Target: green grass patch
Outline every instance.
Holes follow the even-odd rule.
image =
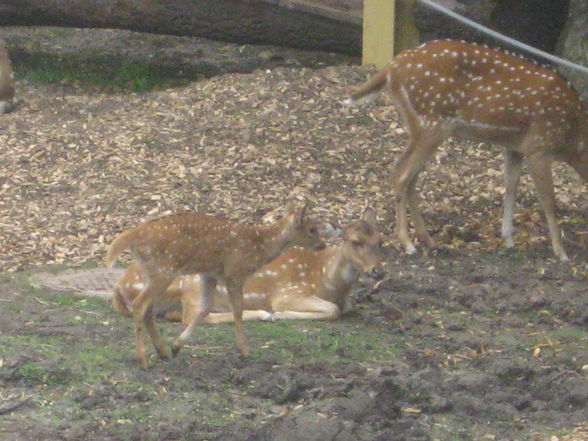
[[[255,359],[279,359],[283,361],[295,361],[303,358],[309,362],[328,361],[328,360],[381,362],[396,358],[395,354],[398,348],[404,344],[402,338],[383,332],[380,328],[349,320],[332,322],[308,321],[250,322],[245,324],[245,331],[249,339],[252,352],[251,357]],[[228,350],[234,350],[234,333],[232,323],[212,326],[203,326],[196,329],[192,339],[187,343],[194,348],[186,349],[196,351],[201,356],[220,356]]]
[[[588,338],[585,329],[580,327],[564,326],[551,332],[543,332],[536,335],[534,337],[533,343],[534,347],[539,347],[544,351],[552,351],[556,353],[561,352],[578,352],[588,350]]]
[[[49,369],[41,364],[32,362],[26,362],[15,370],[12,375],[21,382],[31,385],[42,385],[55,386],[68,384],[72,378],[71,371],[62,367],[56,367]]]
[[[55,336],[44,336],[33,334],[16,335],[6,334],[0,336],[0,343],[2,346],[2,356],[20,355],[24,348],[34,351],[48,358],[57,356],[59,352],[60,343],[62,343],[62,338]]]
[[[132,341],[129,337],[129,345],[123,345],[118,342],[114,342],[107,344],[99,344],[87,338],[82,339],[70,336],[42,336],[32,334],[28,335],[8,335],[0,337],[0,344],[3,348],[3,357],[24,359],[25,363],[17,367],[16,375],[28,383],[41,383],[49,385],[64,383],[64,377],[70,377],[69,372],[76,372],[77,378],[70,378],[66,381],[91,382],[111,376],[123,359],[128,358],[128,354],[131,349]],[[51,361],[60,360],[58,365],[51,365]]]
[[[71,354],[69,362],[74,366],[78,366],[82,368],[84,372],[84,377],[86,381],[91,381],[100,378],[105,378],[112,374],[114,366],[117,366],[125,357],[131,349],[119,344],[115,345],[99,345],[92,343],[87,343],[80,346]]]
[[[8,284],[13,285],[16,290],[24,294],[31,294],[40,292],[40,288],[35,284],[31,280],[32,271],[20,271],[15,273],[0,273],[0,284]]]
[[[84,310],[95,309],[102,309],[105,303],[104,300],[96,297],[90,297],[73,295],[68,293],[61,294],[57,294],[45,296],[44,299],[50,303],[54,304],[54,305],[72,308],[73,307]]]
[[[554,338],[571,340],[582,341],[588,343],[588,335],[586,334],[586,330],[580,327],[565,326],[556,330],[553,334]]]
[[[15,51],[11,56],[15,73],[18,79],[25,79],[35,83],[72,83],[87,87],[93,87],[110,91],[125,91],[138,92],[162,89],[181,86],[193,81],[214,74],[214,68],[205,65],[197,67],[181,64],[163,64],[155,62],[136,61],[125,57],[102,54],[82,53],[84,54],[62,56],[37,52],[21,52]]]
[[[17,272],[4,272],[0,273],[0,284],[13,284],[20,291],[24,293],[41,293],[42,291],[41,287],[32,280],[31,277],[40,272],[57,273],[67,270],[72,269],[72,267],[65,264],[49,264],[51,265],[29,266]],[[92,262],[79,266],[80,269],[87,269],[94,268],[98,265]]]

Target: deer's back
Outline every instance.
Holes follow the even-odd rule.
[[[293,285],[305,283],[309,285],[318,283],[322,265],[320,259],[325,250],[319,252],[297,247],[294,247],[287,250],[271,262],[261,267],[255,274],[250,277],[245,285],[245,291],[264,292],[275,292]]]
[[[144,260],[153,260],[159,263],[163,268],[168,267],[172,270],[184,273],[212,272],[217,273],[221,270],[229,255],[239,248],[247,246],[255,239],[255,234],[251,227],[228,219],[196,213],[186,213],[167,216],[146,222],[137,227],[133,248],[134,253],[139,255]]]
[[[448,40],[439,40],[402,52],[390,64],[392,93],[406,93],[414,111],[419,117],[423,126],[446,125],[465,137],[516,144],[530,129],[537,130],[538,136],[551,145],[560,145],[573,135],[581,119],[587,117],[578,95],[563,77],[551,70],[502,51],[464,42]]]

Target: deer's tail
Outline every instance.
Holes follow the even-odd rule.
[[[105,262],[108,267],[112,267],[115,260],[121,253],[130,247],[135,238],[136,234],[136,230],[134,228],[122,232],[114,239],[110,246],[108,250],[105,258]]]
[[[369,101],[383,91],[383,89],[387,86],[390,79],[390,68],[384,68],[378,72],[358,89],[352,93],[350,97],[344,100],[342,104],[349,105],[360,104]]]

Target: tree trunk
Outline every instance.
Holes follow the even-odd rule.
[[[154,33],[201,37],[241,43],[269,44],[354,54],[359,54],[361,38],[361,19],[332,8],[317,8],[316,2],[300,0],[84,0],[0,0],[0,25],[42,25],[71,27],[118,28]]]
[[[573,0],[570,5],[570,13],[568,19],[560,37],[557,48],[557,53],[564,58],[582,65],[588,66],[588,3],[584,0]],[[561,68],[560,70],[572,83],[581,95],[584,102],[588,104],[588,77],[585,73],[567,68]]]

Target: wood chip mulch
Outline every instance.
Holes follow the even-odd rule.
[[[393,199],[388,178],[389,167],[405,147],[406,137],[397,120],[397,114],[386,98],[360,107],[348,108],[339,103],[349,91],[373,73],[370,69],[345,65],[318,69],[286,67],[259,70],[248,74],[227,74],[196,82],[186,87],[147,93],[100,93],[69,85],[42,85],[19,82],[17,94],[23,102],[17,111],[0,117],[0,271],[15,271],[37,265],[54,264],[79,265],[89,262],[100,262],[107,246],[116,233],[145,219],[170,212],[192,210],[254,221],[289,198],[308,198],[316,216],[345,223],[357,217],[366,205],[375,207],[392,244],[397,243],[392,233]],[[474,246],[498,246],[502,192],[501,151],[496,148],[452,141],[443,146],[420,180],[422,205],[435,239],[453,247],[470,243],[463,231],[475,235]],[[567,166],[555,167],[560,219],[580,232],[587,227],[583,215],[587,209],[584,184]],[[524,176],[520,189],[516,231],[518,244],[547,240],[547,229],[528,176]]]

